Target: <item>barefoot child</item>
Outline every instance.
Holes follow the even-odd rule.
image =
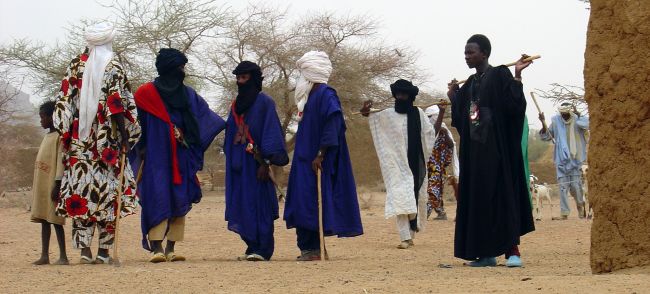
[[[66,255],[64,233],[64,218],[56,215],[55,210],[56,203],[52,199],[58,199],[58,195],[60,187],[60,181],[63,169],[59,135],[54,129],[52,117],[54,110],[55,102],[51,101],[47,101],[40,106],[39,113],[41,126],[49,131],[45,136],[41,144],[36,158],[33,185],[33,198],[31,220],[33,222],[41,223],[42,229],[41,235],[42,243],[42,251],[40,259],[32,263],[38,265],[49,264],[49,247],[51,230],[50,223],[54,226],[60,251],[59,260],[54,264],[61,265],[65,265],[69,263]]]

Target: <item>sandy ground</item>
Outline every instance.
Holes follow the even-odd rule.
[[[383,194],[364,194],[365,199],[373,195],[370,207],[362,211],[365,235],[348,239],[327,238],[327,242],[331,260],[324,262],[296,262],[295,231],[284,229],[284,221],[276,220],[276,250],[272,262],[239,262],[234,258],[244,251],[244,245],[237,235],[227,230],[224,220],[224,200],[222,194],[212,192],[189,213],[185,242],[177,245],[177,252],[188,256],[188,262],[153,264],[147,262],[149,254],[140,247],[139,215],[127,217],[121,226],[120,251],[121,267],[106,265],[79,265],[79,251],[72,249],[68,238],[68,253],[73,264],[69,266],[34,266],[29,264],[40,256],[40,225],[29,222],[29,213],[22,207],[0,208],[0,281],[3,293],[86,292],[118,293],[133,292],[153,292],[302,293],[410,293],[528,292],[547,293],[567,292],[590,293],[650,293],[650,270],[646,268],[604,275],[592,275],[589,267],[590,221],[580,220],[573,216],[568,221],[550,221],[550,208],[545,211],[545,219],[537,224],[537,231],[525,236],[521,248],[525,264],[524,268],[510,269],[503,266],[505,259],[499,258],[500,266],[492,268],[470,268],[462,266],[463,261],[453,258],[454,221],[429,221],[427,229],[415,237],[416,246],[408,250],[395,249],[398,241],[394,220],[383,219]],[[56,260],[58,249],[52,232],[51,261]],[[455,207],[450,203],[447,208],[452,219]],[[439,264],[450,264],[452,268],[440,268]],[[70,235],[70,225],[66,224],[66,235]]]

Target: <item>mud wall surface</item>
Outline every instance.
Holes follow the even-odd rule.
[[[650,264],[650,0],[592,0],[585,56],[585,96],[589,105],[591,136],[589,155],[589,196],[594,209],[591,243],[591,267],[594,274]]]

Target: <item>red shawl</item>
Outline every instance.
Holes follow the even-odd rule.
[[[169,131],[172,156],[172,167],[173,183],[177,185],[182,183],[182,180],[178,164],[177,153],[177,142],[174,133],[174,126],[171,121],[169,114],[157,90],[152,82],[150,82],[143,85],[136,90],[134,96],[137,107],[158,118],[165,122],[169,125]]]

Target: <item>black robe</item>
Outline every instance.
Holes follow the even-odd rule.
[[[459,195],[456,222],[454,252],[455,257],[473,261],[480,257],[494,257],[502,255],[520,242],[520,236],[535,230],[524,170],[521,142],[526,105],[522,84],[514,80],[510,71],[505,65],[489,69],[481,79],[480,86],[472,94],[471,87],[478,79],[475,75],[471,76],[452,99],[452,124],[460,133],[460,162]],[[471,96],[477,96],[478,89],[480,126],[472,130],[469,113]]]

